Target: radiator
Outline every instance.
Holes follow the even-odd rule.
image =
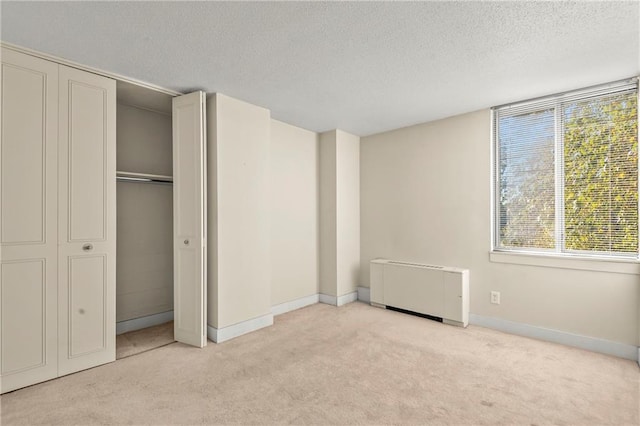
[[[382,259],[371,260],[370,267],[370,296],[371,304],[375,306],[397,308],[442,319],[446,323],[464,327],[468,326],[469,308],[469,270],[460,268],[420,264]]]

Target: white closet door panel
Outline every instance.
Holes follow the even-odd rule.
[[[40,367],[46,364],[46,294],[45,259],[28,260],[11,262],[4,262],[1,267],[2,281],[2,321],[3,337],[2,370],[3,375],[16,373],[28,369]]]
[[[114,80],[60,65],[59,111],[60,115],[59,190],[59,358],[59,375],[66,374],[115,360],[115,253],[116,249],[115,138],[116,97]]]
[[[193,346],[204,347],[206,343],[206,225],[206,185],[205,150],[206,144],[205,123],[205,94],[201,91],[173,98],[173,162],[174,184],[174,336],[176,340]]]
[[[193,248],[180,248],[178,251],[178,257],[176,262],[177,268],[176,272],[182,285],[176,295],[175,305],[180,307],[174,313],[174,320],[177,329],[184,335],[190,335],[195,333],[191,331],[200,329],[200,319],[197,314],[200,309],[200,293],[197,286],[184,284],[198,282],[198,270],[193,266],[198,264],[198,250]],[[195,336],[195,341],[200,343],[199,336]],[[199,343],[186,343],[199,346]]]
[[[2,102],[1,116],[0,181],[0,239],[1,243],[0,292],[0,372],[1,393],[57,377],[57,218],[58,65],[47,61],[2,48],[1,82],[0,87]]]
[[[3,113],[2,128],[6,136],[3,140],[3,148],[2,175],[3,179],[2,204],[11,208],[2,209],[2,244],[20,244],[45,243],[45,194],[45,185],[46,127],[45,114],[47,93],[43,90],[47,77],[45,73],[19,68],[10,64],[3,64],[3,103],[9,106]]]
[[[107,91],[104,87],[87,85],[81,81],[69,80],[67,88],[70,131],[68,137],[68,200],[69,218],[68,241],[104,240],[107,226],[106,217],[106,193],[110,177],[105,171],[106,152],[108,141],[106,137]]]
[[[102,254],[97,256],[69,257],[69,278],[68,282],[69,296],[69,356],[73,358],[106,349],[107,339],[105,301],[107,297],[106,274],[107,256]]]

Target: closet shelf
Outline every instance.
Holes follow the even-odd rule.
[[[151,174],[143,173],[139,173],[123,171],[116,171],[116,180],[120,181],[129,182],[152,183],[158,183],[173,184],[173,176]]]

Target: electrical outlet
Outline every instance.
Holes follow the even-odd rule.
[[[491,291],[491,303],[494,304],[500,304],[500,292],[496,291]]]

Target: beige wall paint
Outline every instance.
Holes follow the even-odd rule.
[[[319,173],[318,168],[318,134],[275,120],[271,120],[271,251],[271,304],[276,305],[318,293],[318,217],[319,213],[318,206]]]
[[[173,310],[173,202],[171,186],[128,182],[118,182],[116,190],[117,196],[117,249],[116,286],[116,321],[123,321]]]
[[[320,293],[332,296],[337,296],[337,281],[336,226],[336,184],[337,180],[336,171],[336,130],[320,134],[319,147],[320,161],[319,159],[320,177],[319,199],[320,203],[320,221],[319,225],[320,237],[319,243],[320,251],[319,289]]]
[[[173,211],[172,186],[126,182],[117,182],[117,246],[116,291],[116,321],[123,321],[173,310]],[[117,104],[117,169],[122,171],[172,175],[172,131],[171,116],[122,104]]]
[[[361,145],[361,285],[369,286],[369,260],[379,257],[470,268],[471,313],[633,345],[640,342],[638,318],[640,295],[638,275],[498,263],[489,261],[490,244],[491,164],[490,110],[484,110],[362,138]],[[501,291],[501,305],[490,304],[490,290]]]
[[[119,171],[123,171],[164,175],[172,175],[172,123],[170,114],[159,113],[119,103],[117,107],[117,167]]]
[[[360,138],[340,130],[336,131],[337,139],[336,174],[337,178],[336,197],[336,210],[337,284],[337,294],[341,296],[356,291],[359,280],[358,274],[360,266],[360,161]]]
[[[209,205],[209,226],[214,226],[215,231],[209,234],[209,249],[208,324],[216,328],[221,328],[269,314],[271,307],[270,202],[270,131],[271,122],[270,111],[217,93],[208,99],[208,140],[209,160],[216,163],[209,163]]]
[[[340,130],[334,130],[320,134],[320,293],[338,297],[356,291],[358,283],[358,272],[360,261],[360,181],[359,176],[360,138]]]

